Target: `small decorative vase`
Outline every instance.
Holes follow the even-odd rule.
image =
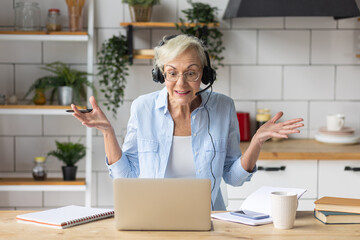
[[[152,6],[148,6],[146,7],[139,5],[132,5],[134,6],[129,6],[130,13],[132,22],[148,22],[151,20],[152,10]]]
[[[62,166],[62,170],[63,176],[64,181],[72,181],[76,180],[76,176],[77,166]]]
[[[45,94],[44,93],[44,89],[35,89],[35,95],[33,99],[34,104],[39,105],[44,105],[46,102]]]
[[[72,102],[72,95],[73,91],[72,87],[64,86],[62,87],[58,87],[58,99],[59,105],[70,105]]]

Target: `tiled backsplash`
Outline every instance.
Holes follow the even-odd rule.
[[[223,93],[234,98],[237,111],[249,111],[252,121],[253,132],[256,108],[267,107],[274,113],[284,111],[283,120],[303,116],[305,125],[298,137],[305,138],[312,137],[319,127],[324,125],[326,113],[344,113],[346,117],[346,125],[360,129],[360,59],[356,58],[360,44],[360,22],[355,18],[335,21],[330,17],[311,17],[305,18],[295,17],[275,18],[241,18],[229,20],[220,20],[223,42],[226,48],[224,55],[224,67],[218,69],[218,79],[214,86],[214,91]],[[85,135],[85,128],[74,118],[63,116],[8,116],[0,115],[0,176],[29,176],[34,156],[44,154],[52,148],[55,140],[76,139]],[[63,61],[83,70],[86,70],[86,44],[80,43],[52,42],[8,42],[0,41],[0,92],[9,95],[15,94],[21,99],[34,80],[48,73],[39,68],[53,61]],[[139,95],[161,89],[162,85],[154,83],[151,76],[152,62],[148,60],[135,60],[130,70],[125,95],[126,100],[118,113],[117,122],[112,118],[120,143],[125,133],[131,102]],[[63,192],[0,192],[0,208],[46,208],[71,204],[81,204],[85,193]],[[95,40],[96,52],[100,47],[102,42],[114,34],[125,33],[125,29],[120,27],[119,22],[130,22],[128,6],[117,0],[95,1]],[[104,162],[104,150],[102,136],[98,131],[94,131],[93,150],[93,194],[92,198],[94,206],[112,206],[112,186]],[[155,6],[152,21],[174,22],[185,15],[180,11],[190,7],[185,0],[162,0],[160,6]],[[135,29],[134,47],[139,48],[151,48],[157,45],[163,35],[177,33],[174,29]],[[14,15],[12,10],[13,0],[1,0],[0,5],[0,27],[12,27]],[[66,8],[65,1],[48,0],[38,0],[42,9],[43,19],[48,8],[56,7],[61,9],[66,23]],[[58,159],[50,158],[47,164],[51,176],[60,176]],[[227,1],[217,0],[204,1],[219,8],[219,17],[223,15]],[[80,171],[84,171],[84,163],[80,163]],[[100,101],[104,99],[103,95],[99,94]]]

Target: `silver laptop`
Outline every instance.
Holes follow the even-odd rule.
[[[211,226],[211,183],[209,179],[128,179],[115,179],[113,184],[114,190],[115,221],[117,230],[210,230]]]

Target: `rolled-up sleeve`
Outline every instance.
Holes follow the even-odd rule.
[[[136,111],[136,101],[134,101],[131,107],[131,115],[128,124],[127,129],[127,133],[125,137],[123,146],[122,147],[122,157],[116,162],[110,165],[109,166],[107,156],[105,158],[105,162],[108,169],[109,173],[112,178],[135,178],[139,176],[139,165],[137,145],[137,118],[135,113]]]
[[[230,124],[227,145],[227,152],[224,166],[223,177],[225,182],[233,186],[241,186],[245,181],[250,181],[253,175],[256,171],[256,165],[253,170],[253,171],[249,173],[242,167],[241,162],[241,156],[242,156],[240,148],[240,134],[239,127],[235,107],[232,101],[230,112]]]

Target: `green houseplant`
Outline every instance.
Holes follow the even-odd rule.
[[[92,88],[94,92],[94,95],[96,95],[96,90],[93,85],[93,84],[88,81],[87,77],[89,73],[70,68],[69,66],[64,63],[60,62],[53,62],[41,68],[54,74],[37,79],[31,86],[28,91],[25,95],[25,97],[33,91],[42,87],[45,90],[51,89],[51,97],[50,101],[53,102],[55,94],[58,93],[58,99],[60,105],[70,105],[73,101],[72,96],[74,96],[74,103],[79,104],[86,102],[86,88],[87,86]],[[63,95],[60,95],[65,92],[68,98],[65,100]]]
[[[180,18],[180,24],[177,23],[175,24],[177,29],[186,34],[193,35],[201,39],[206,45],[208,49],[208,52],[212,59],[215,63],[214,68],[216,69],[217,66],[223,66],[222,62],[224,58],[221,54],[226,49],[223,45],[222,38],[223,34],[216,28],[212,27],[210,29],[209,24],[218,23],[215,16],[218,10],[218,7],[211,7],[209,4],[197,2],[193,2],[190,0],[188,0],[188,3],[191,4],[192,8],[183,10],[182,11],[185,15],[186,19]],[[193,25],[186,25],[185,23],[190,23]]]
[[[107,110],[112,111],[114,117],[116,118],[116,114],[119,107],[123,102],[125,85],[126,85],[126,78],[129,74],[128,73],[128,67],[130,64],[128,56],[128,48],[126,36],[123,35],[117,36],[114,35],[103,43],[101,49],[98,53],[98,74],[101,78],[99,81],[101,87],[100,91],[103,92],[106,100],[104,104],[107,108]]]
[[[27,92],[24,97],[24,100],[31,92],[35,91],[34,98],[33,96],[32,100],[36,105],[42,105],[46,103],[45,92],[47,90],[55,87],[55,83],[53,80],[53,78],[49,77],[45,76],[47,77],[42,77],[38,79],[32,84]]]
[[[160,0],[122,0],[123,3],[127,3],[129,6],[130,13],[131,17],[132,22],[146,22],[150,21],[152,12],[152,6],[160,3]]]
[[[57,149],[49,152],[47,156],[53,156],[57,158],[65,164],[65,166],[62,166],[63,177],[65,181],[71,180],[75,180],[76,176],[77,166],[75,166],[76,163],[86,155],[86,147],[82,144],[78,143],[66,142],[60,142],[56,141],[56,145]]]

